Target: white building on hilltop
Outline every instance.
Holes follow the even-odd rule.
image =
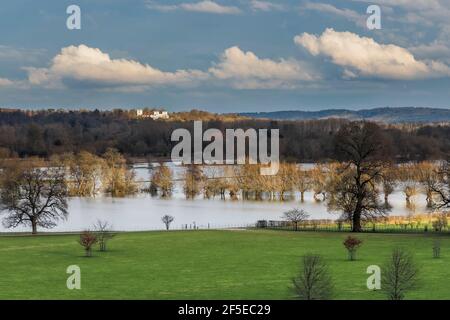
[[[137,118],[151,118],[154,120],[165,119],[169,119],[169,115],[167,111],[162,111],[143,109],[136,109],[135,112]]]
[[[166,111],[153,111],[153,114],[150,115],[150,118],[154,119],[152,120],[164,119],[168,119],[169,117],[168,112]]]

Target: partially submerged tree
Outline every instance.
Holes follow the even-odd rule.
[[[150,187],[150,192],[154,194],[160,193],[161,197],[169,197],[172,193],[174,186],[173,177],[171,169],[162,162],[160,162],[159,165],[152,168],[152,171]]]
[[[327,300],[332,297],[333,283],[326,264],[322,257],[318,255],[308,254],[303,257],[300,273],[293,281],[294,289],[299,299],[306,300]]]
[[[325,200],[326,178],[325,170],[324,165],[320,164],[316,164],[310,171],[311,181],[311,186],[314,193],[313,196],[315,201],[318,201]],[[322,195],[322,199],[319,198],[319,195]]]
[[[115,234],[113,233],[111,225],[106,221],[104,221],[98,220],[94,226],[95,234],[98,244],[99,242],[100,251],[105,252],[103,251],[107,251],[107,242],[115,236]]]
[[[2,210],[8,212],[3,221],[4,226],[8,228],[12,228],[22,225],[31,226],[32,233],[36,235],[38,227],[47,228],[52,228],[56,226],[58,221],[67,219],[68,213],[68,206],[67,199],[68,193],[65,181],[64,169],[55,167],[45,168],[40,166],[36,167],[36,163],[31,162],[29,163],[17,163],[11,166],[4,168],[1,177],[1,189],[0,194]]]
[[[169,230],[170,226],[170,224],[174,221],[174,217],[169,215],[164,215],[161,219],[164,224],[165,224],[166,230]]]
[[[395,190],[395,188],[397,184],[397,178],[396,169],[390,166],[386,168],[385,168],[382,174],[382,187],[384,196],[384,200],[386,208],[390,207],[389,201],[389,197]]]
[[[96,244],[98,240],[97,239],[96,234],[88,230],[87,230],[80,234],[79,243],[84,249],[85,251],[85,256],[87,257],[91,257],[92,255],[92,247]]]
[[[423,162],[417,165],[417,172],[419,180],[422,184],[426,195],[427,207],[432,208],[434,204],[434,190],[438,187],[439,179],[439,172],[438,168],[435,163],[429,162]]]
[[[390,259],[382,269],[382,289],[387,295],[389,300],[403,300],[407,292],[411,290],[417,286],[418,280],[419,270],[414,261],[412,255],[401,249],[394,249]]]
[[[201,167],[197,165],[193,164],[188,164],[190,165],[186,165],[186,170],[184,174],[184,181],[183,190],[186,197],[192,199],[198,195],[202,189],[202,185],[204,177]]]
[[[383,169],[387,164],[389,143],[383,135],[381,130],[376,124],[364,122],[360,123],[356,122],[343,126],[337,135],[336,141],[336,145],[339,158],[343,162],[345,166],[341,173],[341,178],[339,182],[334,184],[333,197],[329,199],[328,204],[329,208],[333,211],[341,211],[348,220],[352,222],[352,232],[360,232],[362,229],[362,219],[369,220],[384,215],[387,209],[379,200],[379,192],[376,185],[382,176]]]
[[[311,181],[309,172],[306,170],[302,170],[302,168],[298,167],[296,176],[295,177],[295,185],[298,190],[300,193],[301,202],[304,202],[304,195],[311,187]]]
[[[100,190],[100,185],[102,174],[102,169],[104,165],[103,159],[86,151],[82,151],[77,154],[69,154],[63,155],[61,161],[68,169],[67,182],[70,195],[83,197],[90,196],[95,196]]]
[[[134,180],[134,171],[130,170],[127,166],[125,158],[115,149],[109,148],[103,155],[104,162],[105,164],[103,168],[103,185],[106,193],[108,193],[114,197],[124,197],[124,196],[136,193],[138,190],[137,186]]]
[[[309,215],[305,210],[301,209],[294,208],[283,213],[283,218],[288,221],[292,223],[294,226],[294,230],[297,231],[298,229],[298,225],[303,222],[309,218]]]

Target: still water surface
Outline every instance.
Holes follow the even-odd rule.
[[[108,221],[112,224],[115,230],[126,231],[153,230],[163,229],[164,225],[161,221],[161,217],[166,214],[173,215],[175,219],[170,228],[180,229],[186,226],[189,228],[195,226],[202,228],[225,228],[253,224],[258,220],[281,220],[282,212],[296,207],[306,210],[313,219],[336,219],[340,215],[327,212],[326,204],[314,202],[312,193],[305,193],[305,202],[301,203],[298,199],[284,202],[274,201],[253,201],[210,199],[199,198],[194,200],[185,200],[180,183],[177,182],[173,196],[169,199],[163,199],[145,194],[139,194],[133,197],[121,198],[115,198],[100,196],[93,198],[70,198],[69,203],[69,215],[67,220],[59,223],[57,227],[48,230],[40,229],[40,231],[52,231],[56,232],[71,231],[78,231],[86,229],[92,229],[92,225],[99,219]],[[406,215],[414,213],[406,207],[403,194],[399,190],[389,197],[393,208],[390,215]],[[137,180],[149,180],[149,172],[146,166],[137,164],[134,168]],[[416,196],[416,206],[415,213],[421,213],[426,212],[424,195]],[[0,224],[0,232],[14,231],[12,232],[30,231],[25,227],[18,227],[14,229],[6,229]],[[182,169],[173,166],[175,177],[179,177]]]

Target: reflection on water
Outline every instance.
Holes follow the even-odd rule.
[[[90,228],[99,219],[109,221],[116,230],[128,231],[164,229],[164,225],[161,220],[162,216],[166,214],[174,216],[175,220],[170,228],[180,229],[186,225],[190,227],[197,226],[203,228],[222,228],[252,224],[259,220],[281,220],[282,212],[296,207],[306,210],[315,219],[336,219],[340,215],[328,213],[324,203],[313,201],[313,193],[306,193],[304,204],[299,201],[299,195],[296,196],[296,200],[283,202],[273,201],[239,201],[200,198],[193,200],[186,200],[181,192],[181,186],[177,183],[173,196],[169,199],[154,198],[147,194],[140,194],[134,197],[122,198],[99,197],[93,198],[70,198],[69,203],[69,217],[67,221],[62,222],[55,228],[48,230],[40,229],[40,231],[77,231]],[[427,212],[425,196],[421,195],[415,197],[415,205],[408,211],[403,193],[397,191],[389,197],[392,208],[391,215],[404,215]],[[144,167],[140,166],[136,168],[137,179],[148,180],[148,170]],[[25,227],[20,227],[13,229],[6,229],[0,225],[0,231],[30,231]]]

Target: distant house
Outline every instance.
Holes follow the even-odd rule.
[[[150,116],[153,120],[164,119],[168,119],[169,117],[168,112],[166,111],[154,111]]]
[[[154,120],[165,119],[169,119],[169,115],[167,111],[159,111],[144,109],[136,109],[135,112],[137,118],[150,118]]]

